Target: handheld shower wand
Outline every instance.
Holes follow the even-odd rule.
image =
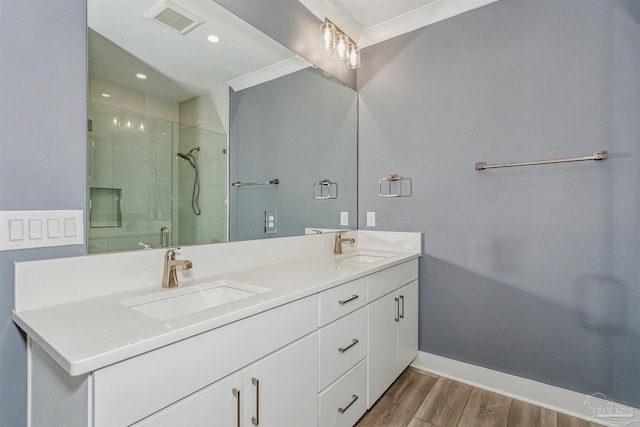
[[[199,195],[200,191],[199,174],[197,160],[193,153],[195,151],[199,152],[201,147],[196,147],[185,153],[177,153],[177,156],[183,159],[188,161],[193,168],[195,172],[194,182],[192,196],[192,209],[195,215],[201,215],[201,207],[199,203]]]

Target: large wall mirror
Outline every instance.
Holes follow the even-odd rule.
[[[296,235],[317,231],[357,228],[357,94],[211,0],[88,0],[88,120],[88,253],[141,249],[141,241],[154,247],[211,243]]]

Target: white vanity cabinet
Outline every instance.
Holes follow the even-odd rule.
[[[369,350],[368,355],[369,385],[368,406],[371,407],[375,402],[418,354],[418,296],[417,261],[411,261],[370,276],[369,288],[370,298],[386,291],[392,290],[369,303]]]
[[[367,394],[367,343],[368,335],[367,306],[367,276],[330,289],[319,294],[319,345],[320,349],[319,366],[319,395],[320,417],[319,423],[321,427],[351,427],[366,412]]]
[[[317,323],[317,294],[307,297],[246,318],[77,377],[70,376],[34,342],[32,355],[30,391],[31,395],[32,427],[59,425],[70,427],[80,426],[109,427],[131,425],[157,413],[158,421],[148,420],[149,425],[163,425],[158,412],[166,409],[167,421],[193,411],[188,419],[197,420],[208,417],[208,412],[196,411],[208,397],[222,395],[222,401],[215,399],[209,402],[223,413],[221,419],[225,420],[237,411],[234,396],[229,396],[222,385],[230,374],[242,372],[241,396],[244,408],[256,408],[258,403],[244,404],[253,398],[250,375],[261,380],[260,409],[268,421],[270,414],[285,415],[281,408],[289,404],[283,397],[295,403],[317,422],[317,368],[318,364]],[[278,419],[271,424],[266,421],[260,425],[283,425]],[[280,402],[273,409],[266,407],[273,401]],[[169,414],[171,405],[175,405],[175,415]],[[239,386],[234,382],[229,393]],[[243,423],[252,426],[250,418]],[[298,383],[303,378],[308,384]],[[268,397],[267,391],[274,393]],[[179,425],[189,426],[186,422]]]
[[[201,426],[240,427],[242,419],[243,377],[241,372],[232,375],[211,385],[144,419],[132,426],[139,427],[161,427],[190,426]]]
[[[219,427],[262,426],[317,426],[318,409],[317,398],[317,376],[313,366],[317,366],[317,333],[313,333],[258,361],[241,371],[219,381],[134,424],[137,427],[213,426]]]
[[[319,324],[320,358],[319,373],[320,427],[348,427],[355,424],[418,354],[418,260],[411,260],[328,290],[319,294]]]
[[[418,260],[414,258],[345,282],[349,275],[339,277],[338,285],[327,289],[325,285],[301,298],[174,341],[167,345],[149,346],[150,350],[96,369],[73,377],[40,344],[35,335],[30,339],[29,378],[30,427],[58,425],[68,427],[104,427],[125,426],[164,427],[212,425],[218,427],[352,427],[416,356],[418,351]],[[119,350],[130,350],[125,342]],[[135,340],[130,338],[126,342],[135,344]]]

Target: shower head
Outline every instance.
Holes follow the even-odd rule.
[[[191,166],[195,169],[197,169],[197,166],[196,159],[191,153],[191,151],[186,154],[182,153],[177,153],[177,156],[183,159],[188,161]]]

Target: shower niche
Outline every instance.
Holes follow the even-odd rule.
[[[110,188],[90,187],[89,202],[89,228],[97,228],[122,227],[122,189],[116,188]]]
[[[141,249],[141,242],[155,247],[223,242],[227,241],[227,210],[228,187],[227,136],[222,134],[96,103],[88,102],[88,111],[91,124],[88,134],[88,199],[89,206],[88,253],[97,253]]]

